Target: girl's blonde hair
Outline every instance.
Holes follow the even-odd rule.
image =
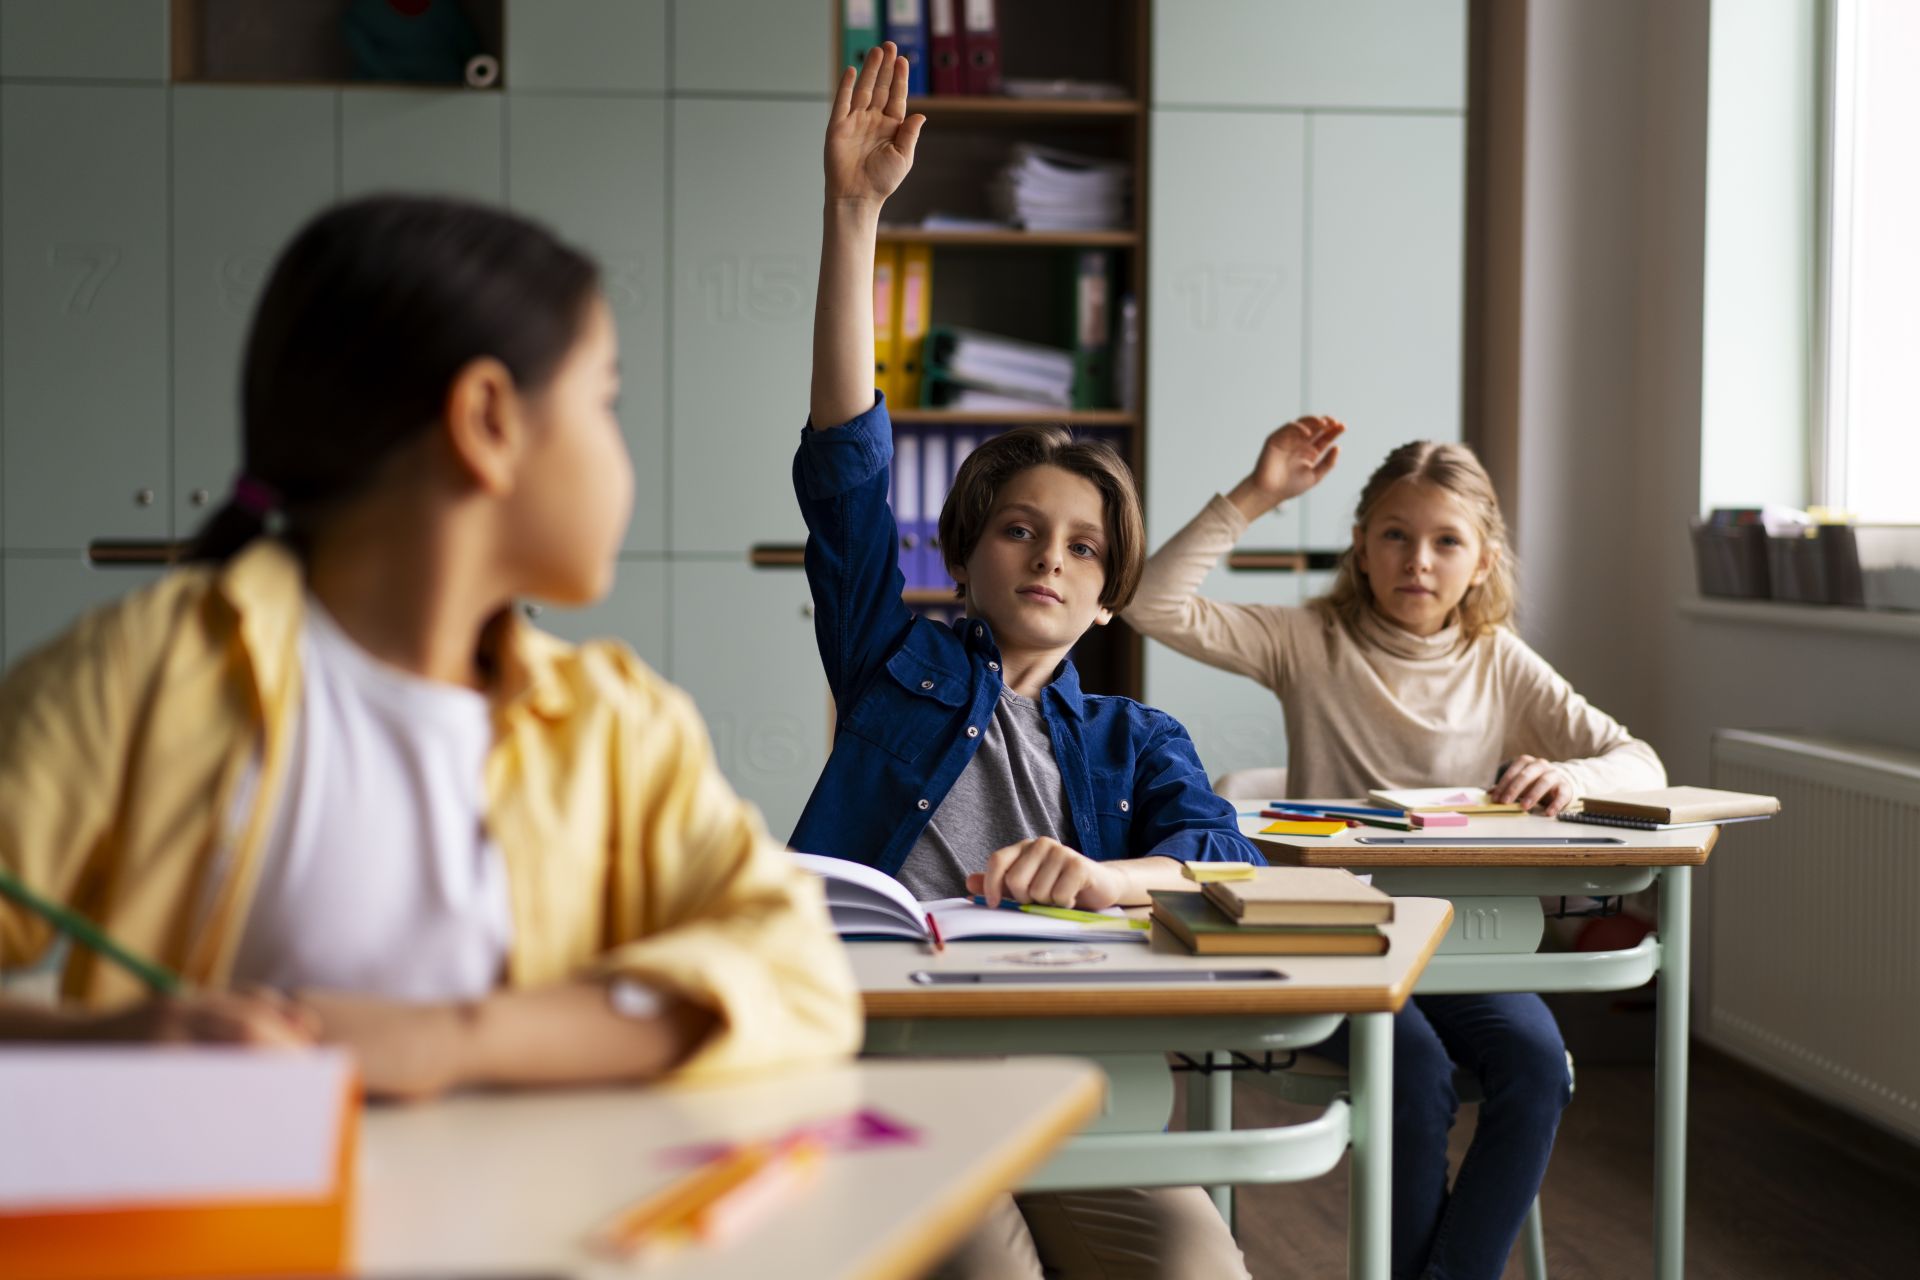
[[[1416,441],[1395,449],[1369,479],[1360,496],[1355,513],[1355,524],[1363,533],[1386,492],[1405,479],[1432,485],[1456,499],[1471,515],[1491,563],[1485,579],[1469,588],[1455,611],[1463,648],[1511,623],[1515,606],[1514,567],[1506,527],[1490,477],[1473,452],[1463,444]],[[1358,639],[1362,618],[1370,613],[1379,618],[1373,592],[1352,545],[1341,554],[1332,590],[1310,604],[1327,622],[1339,624]]]

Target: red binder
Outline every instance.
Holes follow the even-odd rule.
[[[961,38],[956,17],[956,5],[960,0],[928,0],[928,24],[930,39],[931,92],[936,95],[957,95],[966,92]]]
[[[997,19],[997,0],[961,0],[964,18],[962,35],[965,93],[977,95],[999,95],[1003,89],[1000,57],[1000,34]]]

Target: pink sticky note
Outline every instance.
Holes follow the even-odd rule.
[[[1439,813],[1416,813],[1412,815],[1412,823],[1416,828],[1435,827],[1451,827],[1466,826],[1469,820],[1465,815],[1447,812]]]

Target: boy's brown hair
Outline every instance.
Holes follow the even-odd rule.
[[[1094,439],[1077,438],[1063,425],[1031,425],[1016,428],[983,442],[963,462],[940,514],[937,536],[945,565],[963,567],[981,539],[1000,490],[1010,478],[1036,467],[1050,465],[1089,480],[1101,493],[1106,530],[1105,575],[1100,604],[1117,613],[1131,602],[1143,572],[1145,557],[1144,521],[1137,486],[1127,463],[1111,445]],[[966,589],[959,587],[956,594],[964,599]]]

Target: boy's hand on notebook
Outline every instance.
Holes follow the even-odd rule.
[[[240,990],[197,992],[157,997],[92,1021],[82,1033],[86,1038],[119,1041],[250,1045],[264,1047],[300,1047],[316,1043],[321,1033],[318,1019],[277,992],[259,987]]]
[[[912,166],[915,146],[926,117],[905,115],[909,66],[891,42],[870,51],[857,73],[850,67],[843,72],[830,116],[825,145],[826,196],[830,203],[880,204],[897,189]]]
[[[1035,837],[1003,848],[990,855],[984,872],[967,876],[968,893],[986,897],[989,906],[997,907],[1002,898],[1028,903],[1096,910],[1116,905],[1125,899],[1131,884],[1123,873],[1104,866],[1050,837]]]
[[[1263,442],[1253,470],[1228,497],[1250,520],[1310,490],[1328,474],[1337,461],[1339,449],[1335,442],[1346,429],[1343,423],[1330,417],[1310,416],[1294,420],[1272,432]]]
[[[1529,810],[1543,810],[1547,816],[1556,816],[1576,798],[1576,788],[1572,778],[1558,764],[1529,755],[1519,755],[1503,766],[1495,785],[1489,791],[1490,800],[1497,803],[1517,803]]]

